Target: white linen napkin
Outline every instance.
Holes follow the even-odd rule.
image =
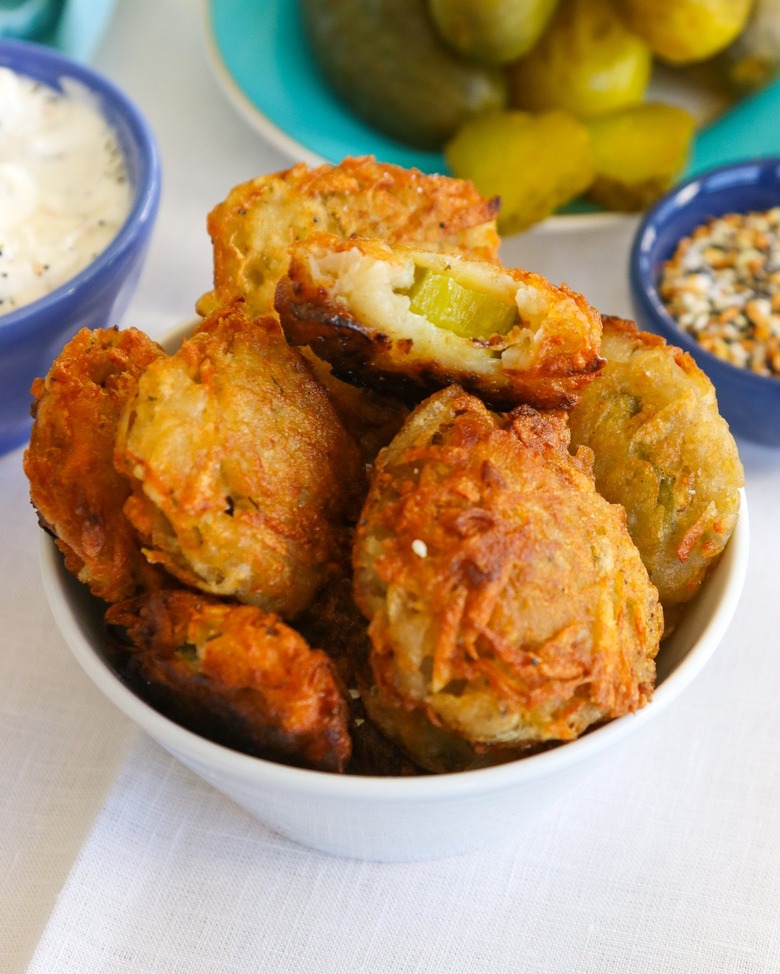
[[[0,971],[16,972],[30,955],[77,854],[128,747],[138,732],[90,685],[60,639],[43,596],[37,560],[38,530],[21,467],[22,449],[0,457],[2,569],[0,591]]]

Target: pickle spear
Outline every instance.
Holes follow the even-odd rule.
[[[472,289],[461,284],[448,275],[419,268],[415,282],[409,292],[411,311],[423,315],[437,327],[447,329],[462,337],[487,339],[496,334],[507,335],[517,320],[517,307],[494,295]]]
[[[559,0],[428,0],[430,13],[441,36],[457,52],[465,57],[484,64],[506,64],[521,57],[531,49],[543,32]]]
[[[435,29],[422,0],[299,0],[304,29],[314,61],[331,89],[353,113],[368,124],[403,143],[423,149],[436,150],[473,114],[503,106],[506,101],[506,81],[501,70],[487,68],[459,57],[448,48]]]

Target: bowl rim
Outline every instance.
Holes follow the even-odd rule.
[[[758,186],[762,175],[773,171],[777,188],[777,204],[780,208],[780,155],[765,155],[728,163],[703,170],[677,184],[665,194],[642,216],[634,236],[629,254],[630,282],[635,298],[640,301],[649,319],[657,323],[657,327],[687,351],[694,353],[715,370],[721,370],[743,381],[754,382],[770,391],[780,391],[780,377],[759,374],[716,356],[699,343],[694,336],[683,329],[666,309],[658,291],[658,281],[651,256],[658,234],[658,227],[666,225],[668,219],[685,212],[691,203],[733,188]],[[710,216],[703,216],[677,237],[674,246],[697,227],[706,223]],[[711,216],[716,217],[728,212],[749,212],[729,207]]]
[[[412,801],[445,802],[496,793],[558,775],[592,755],[596,755],[643,726],[681,694],[709,661],[730,625],[740,599],[746,577],[749,549],[749,515],[744,487],[740,491],[740,510],[734,532],[716,569],[731,573],[722,597],[703,626],[693,654],[688,654],[656,688],[653,699],[642,709],[615,720],[559,747],[498,766],[447,774],[398,777],[363,775],[341,775],[284,765],[230,749],[193,733],[153,708],[127,687],[84,635],[76,606],[66,592],[68,586],[92,599],[87,589],[65,569],[63,559],[52,538],[41,530],[39,538],[39,564],[45,596],[59,630],[70,651],[90,679],[112,703],[143,731],[176,756],[184,756],[195,766],[216,768],[219,774],[233,776],[260,786],[283,788],[286,792],[332,800],[390,804]]]
[[[26,328],[36,328],[32,319],[40,315],[43,328],[49,312],[56,312],[57,306],[121,259],[136,243],[141,228],[151,225],[158,209],[162,186],[162,170],[160,152],[151,126],[132,99],[114,82],[93,68],[77,61],[55,49],[30,41],[0,37],[0,67],[6,67],[18,74],[40,80],[16,61],[51,66],[58,70],[59,81],[72,78],[85,86],[98,100],[98,107],[111,129],[116,127],[105,111],[107,106],[122,118],[138,149],[139,177],[131,206],[119,230],[102,252],[84,268],[47,294],[0,317],[0,330],[11,330],[22,322]]]

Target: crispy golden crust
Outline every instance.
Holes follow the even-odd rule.
[[[333,408],[346,429],[358,444],[365,464],[371,464],[381,448],[388,444],[401,427],[409,412],[408,406],[399,397],[385,394],[373,389],[354,385],[339,379],[333,374],[331,365],[314,355],[308,347],[301,347],[300,351],[309,363],[315,375],[325,388]]]
[[[162,349],[141,332],[131,328],[123,331],[114,328],[94,331],[83,329],[64,347],[45,378],[37,378],[32,386],[34,424],[23,462],[32,500],[42,523],[55,537],[68,569],[98,597],[110,602],[127,598],[140,590],[161,585],[165,577],[160,568],[150,566],[142,554],[138,537],[121,510],[130,490],[127,480],[114,469],[112,459],[118,419],[127,400],[134,395],[138,379],[146,367],[164,355]]]
[[[417,401],[436,389],[455,382],[500,410],[525,402],[540,408],[569,408],[602,365],[599,355],[601,328],[600,315],[578,294],[528,271],[503,269],[489,263],[367,240],[342,241],[330,234],[315,234],[291,246],[288,273],[277,286],[276,305],[286,336],[294,344],[310,346],[315,354],[331,363],[336,376],[361,385],[372,385]],[[507,333],[471,337],[437,325],[428,315],[411,309],[409,292],[418,274],[427,272],[454,283],[470,294],[487,295],[509,311],[516,308],[516,323]]]
[[[319,590],[314,600],[296,620],[296,627],[310,645],[322,647],[333,661],[339,673],[342,683],[349,689],[350,733],[352,741],[352,755],[346,770],[348,774],[363,774],[379,776],[406,776],[420,773],[420,769],[395,742],[391,737],[382,732],[367,710],[365,690],[372,684],[369,659],[370,647],[366,620],[355,603],[351,571],[344,571]]]
[[[155,703],[164,703],[166,713],[196,732],[247,753],[295,765],[329,771],[344,771],[352,751],[347,723],[348,709],[334,666],[325,652],[310,648],[303,637],[283,623],[280,618],[255,607],[229,603],[184,590],[168,590],[153,593],[111,606],[106,614],[106,624],[124,629],[130,644],[130,676]]]
[[[429,721],[477,744],[511,746],[574,738],[591,725],[642,707],[651,696],[662,618],[656,592],[626,531],[624,511],[596,494],[589,466],[589,451],[570,457],[565,417],[520,407],[502,421],[476,399],[452,387],[431,397],[413,413],[398,436],[380,456],[358,529],[354,555],[356,600],[369,620],[375,683],[391,704],[421,712]]]
[[[147,559],[160,564],[186,584],[292,617],[302,609],[336,562],[343,559],[345,525],[362,496],[364,473],[357,447],[339,421],[324,391],[299,353],[288,346],[274,318],[251,320],[239,301],[212,314],[175,355],[154,364],[145,372],[120,424],[115,463],[132,480],[132,492],[124,512],[143,537]]]
[[[468,741],[448,728],[432,723],[420,709],[407,709],[394,702],[373,683],[362,690],[361,701],[373,727],[381,731],[387,741],[395,742],[398,750],[407,755],[425,772],[436,774],[459,772],[494,766],[523,758],[555,746],[558,742],[552,741],[515,746],[476,744]]]
[[[573,446],[588,445],[594,452],[597,489],[610,501],[622,504],[627,512],[629,530],[658,589],[669,627],[678,607],[694,595],[709,570],[717,562],[735,526],[739,509],[739,489],[745,481],[736,445],[725,420],[719,415],[714,386],[688,354],[668,344],[660,337],[639,331],[633,322],[605,316],[602,348],[606,363],[601,375],[583,394],[580,404],[570,414]]]
[[[214,288],[197,302],[198,312],[205,315],[237,295],[244,296],[253,315],[272,313],[276,283],[286,271],[288,245],[321,229],[346,239],[353,236],[375,237],[393,242],[412,242],[448,253],[465,253],[496,262],[499,244],[495,223],[499,201],[483,199],[469,182],[376,162],[372,157],[346,158],[338,166],[324,165],[312,169],[301,163],[284,171],[260,177],[235,187],[208,215],[208,231],[213,242]]]

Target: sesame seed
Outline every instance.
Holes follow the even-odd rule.
[[[426,558],[428,553],[427,544],[421,539],[414,539],[412,542],[411,547],[414,553],[421,558]]]

